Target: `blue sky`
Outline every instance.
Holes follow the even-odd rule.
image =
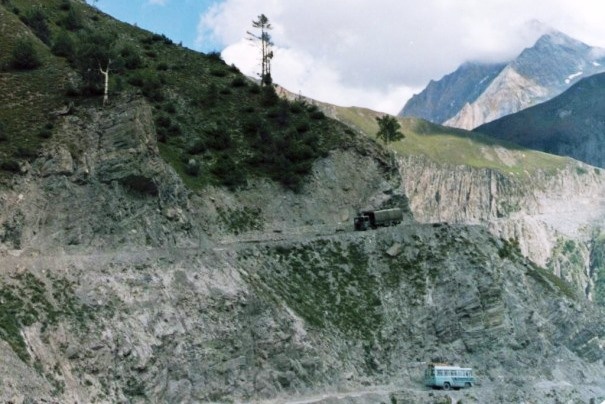
[[[267,16],[274,28],[270,33],[275,44],[271,70],[274,81],[292,92],[338,105],[367,107],[382,112],[397,113],[412,95],[422,90],[430,81],[439,79],[467,61],[508,61],[533,44],[541,34],[552,28],[593,46],[605,48],[605,0],[278,0],[99,0],[94,4],[103,11],[121,20],[169,37],[175,42],[201,52],[220,51],[227,64],[234,64],[245,74],[255,76],[261,68],[258,51],[245,38],[253,20],[261,13]]]
[[[214,5],[221,2],[218,0],[99,0],[94,4],[102,11],[120,20],[160,34],[164,34],[177,43],[181,42],[186,47],[204,52],[217,51],[222,50],[222,46],[212,39],[198,42],[198,36],[197,27],[201,16],[205,13]],[[91,4],[92,0],[87,0]]]

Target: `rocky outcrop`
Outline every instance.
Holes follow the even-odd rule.
[[[550,172],[538,172],[517,175],[505,174],[498,170],[473,168],[466,166],[451,166],[441,165],[421,157],[406,157],[400,159],[403,186],[415,218],[423,222],[478,223],[486,225],[493,234],[508,240],[516,240],[522,252],[539,265],[547,267],[573,284],[581,291],[588,290],[596,278],[589,276],[588,259],[591,249],[591,229],[603,227],[605,219],[605,185],[601,174],[590,167],[570,162],[567,168]],[[567,248],[567,255],[580,255],[570,262],[569,256],[561,261],[561,245],[565,244],[568,239],[574,246]]]
[[[358,208],[408,205],[405,190],[410,184],[391,171],[381,155],[368,148],[364,156],[353,149],[338,150],[315,163],[311,177],[300,195],[260,180],[237,192],[211,187],[198,192],[187,191],[179,177],[160,157],[147,103],[132,98],[103,111],[86,110],[64,117],[56,148],[51,147],[1,191],[0,349],[5,359],[0,366],[0,399],[7,401],[160,402],[288,401],[289,397],[345,390],[370,402],[378,397],[398,398],[403,390],[422,400],[430,400],[432,392],[423,390],[422,373],[426,361],[441,360],[473,365],[482,384],[471,392],[481,402],[508,402],[504,397],[546,402],[567,398],[582,400],[605,396],[602,370],[604,330],[598,308],[521,255],[514,245],[494,237],[481,226],[416,224],[408,214],[403,225],[369,232],[352,232],[352,216]],[[483,189],[486,174],[460,170],[454,175],[460,185],[471,178],[457,200],[470,202],[459,220],[489,221],[508,211],[500,195],[514,191],[516,182],[493,173],[488,191]],[[446,176],[429,186],[418,168],[418,186],[410,202],[416,210],[421,187],[442,195],[423,220],[436,213],[441,220],[455,212],[443,208],[454,183]],[[404,176],[411,175],[412,166],[402,162]],[[548,395],[539,386],[549,382]],[[536,194],[535,210],[541,206]],[[374,388],[376,392],[356,393]]]
[[[456,115],[442,123],[445,125],[470,130],[486,122],[492,121],[503,116],[511,114],[548,99],[552,97],[551,91],[547,88],[540,85],[531,79],[520,75],[512,66],[507,66],[476,100],[471,103],[466,103]]]
[[[602,395],[603,324],[587,303],[574,297],[546,273],[521,257],[513,246],[490,236],[482,227],[417,225],[406,225],[374,232],[273,240],[264,242],[216,244],[213,248],[124,250],[86,255],[79,254],[3,256],[3,286],[10,284],[20,293],[9,300],[13,307],[43,298],[48,302],[36,308],[36,320],[21,328],[23,351],[19,359],[9,348],[7,357],[18,364],[0,380],[2,399],[102,402],[126,400],[196,402],[251,401],[300,394],[367,389],[367,385],[390,386],[381,392],[388,397],[409,388],[422,401],[434,393],[421,390],[424,360],[442,360],[473,366],[481,385],[469,392],[481,402],[507,402],[511,395],[524,400],[551,402],[566,397],[587,401]],[[29,372],[40,374],[27,379],[33,388],[25,390],[22,378]],[[386,254],[395,243],[400,246],[398,254]],[[549,383],[548,393],[533,386]],[[22,364],[38,362],[35,372]],[[572,383],[576,389],[569,391],[566,383]]]

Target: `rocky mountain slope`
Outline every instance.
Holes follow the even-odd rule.
[[[459,128],[472,129],[483,124],[548,100],[560,94],[583,77],[587,77],[605,70],[605,54],[602,49],[591,47],[560,32],[553,31],[544,35],[531,47],[524,50],[517,58],[502,66],[492,68],[488,65],[476,65],[475,69],[461,68],[456,72],[429,86],[419,95],[409,102],[410,106],[405,106],[399,115],[425,117],[433,122]],[[452,91],[451,81],[466,83],[473,86],[474,91],[465,91],[463,86],[457,94],[445,96]],[[477,79],[476,73],[480,66],[486,70],[484,77],[479,80],[479,84],[475,84]],[[415,115],[422,109],[429,111],[441,111],[437,114]],[[434,100],[444,100],[440,105],[434,105]],[[451,109],[453,105],[458,106],[455,110]],[[447,116],[442,119],[447,110]]]
[[[549,101],[478,127],[476,131],[519,144],[526,147],[559,155],[572,157],[597,167],[605,167],[605,106],[603,101],[605,93],[605,74],[598,74],[582,80],[562,94]]]
[[[405,139],[391,146],[399,160],[402,185],[415,218],[422,222],[442,222],[472,224],[484,224],[495,236],[516,240],[524,255],[572,283],[589,298],[597,302],[602,301],[604,271],[598,258],[602,247],[601,235],[605,217],[605,184],[602,170],[568,159],[526,149],[475,133],[452,129],[413,119],[402,119],[401,124]],[[337,117],[368,136],[372,136],[378,130],[374,119],[378,114],[369,110],[325,106],[326,113]]]
[[[495,237],[481,220],[477,225],[416,222],[408,206],[424,221],[416,201],[422,191],[410,189],[412,169],[359,131],[376,124],[370,111],[348,110],[351,127],[331,120],[309,103],[278,101],[272,89],[259,89],[214,56],[199,55],[169,43],[164,38],[119,23],[80,2],[52,1],[37,4],[13,0],[1,4],[3,42],[13,38],[9,25],[31,39],[42,58],[42,65],[30,71],[8,68],[0,74],[1,97],[18,94],[21,102],[7,103],[0,116],[5,130],[0,152],[0,400],[15,402],[406,402],[553,402],[605,400],[605,333],[602,308],[574,282],[525,257],[516,242]],[[524,170],[549,173],[543,195],[557,199],[548,189],[565,189],[560,171],[577,172],[578,163],[540,153],[507,149],[503,144],[464,131],[436,133],[430,123],[407,121],[405,146],[422,157],[422,150],[434,150],[454,162],[465,160],[474,174],[477,166],[508,167],[512,174],[496,178],[499,185]],[[28,16],[40,4],[57,35],[71,12],[81,14],[86,27],[76,37],[87,38],[96,29],[116,34],[124,68],[117,71],[109,105],[103,106],[97,90],[83,87],[84,73],[50,51],[17,16],[15,9]],[[475,367],[478,386],[457,392],[433,392],[422,385],[422,373],[428,361],[446,361]],[[359,209],[397,206],[406,212],[402,225],[366,232],[352,232],[352,218]],[[599,192],[597,173],[575,178],[579,190]],[[496,216],[508,212],[504,193],[492,193],[488,199]],[[443,188],[443,202],[426,209],[442,210],[457,190]],[[603,250],[592,249],[594,261],[605,262]],[[141,57],[140,64],[125,64],[133,53]],[[483,203],[468,203],[482,218]],[[594,281],[592,295],[599,297],[603,286]],[[27,109],[36,120],[19,119]]]
[[[398,115],[404,117],[415,117],[438,123],[442,123],[453,117],[467,104],[474,102],[485,90],[507,64],[486,64],[475,62],[467,62],[462,65],[454,72],[437,81],[431,80],[425,89],[420,93],[413,96],[405,105]]]

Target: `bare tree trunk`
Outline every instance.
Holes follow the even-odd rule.
[[[104,89],[103,106],[105,106],[109,103],[108,97],[109,77],[109,68],[111,61],[112,60],[108,60],[107,67],[104,71],[99,64],[99,69],[102,74],[103,74],[105,79],[104,82]]]

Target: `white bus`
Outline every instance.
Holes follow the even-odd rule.
[[[474,380],[472,368],[462,368],[457,366],[453,366],[438,364],[429,364],[425,372],[425,385],[434,388],[441,388],[448,390],[451,388],[466,388],[470,387],[474,384]]]

